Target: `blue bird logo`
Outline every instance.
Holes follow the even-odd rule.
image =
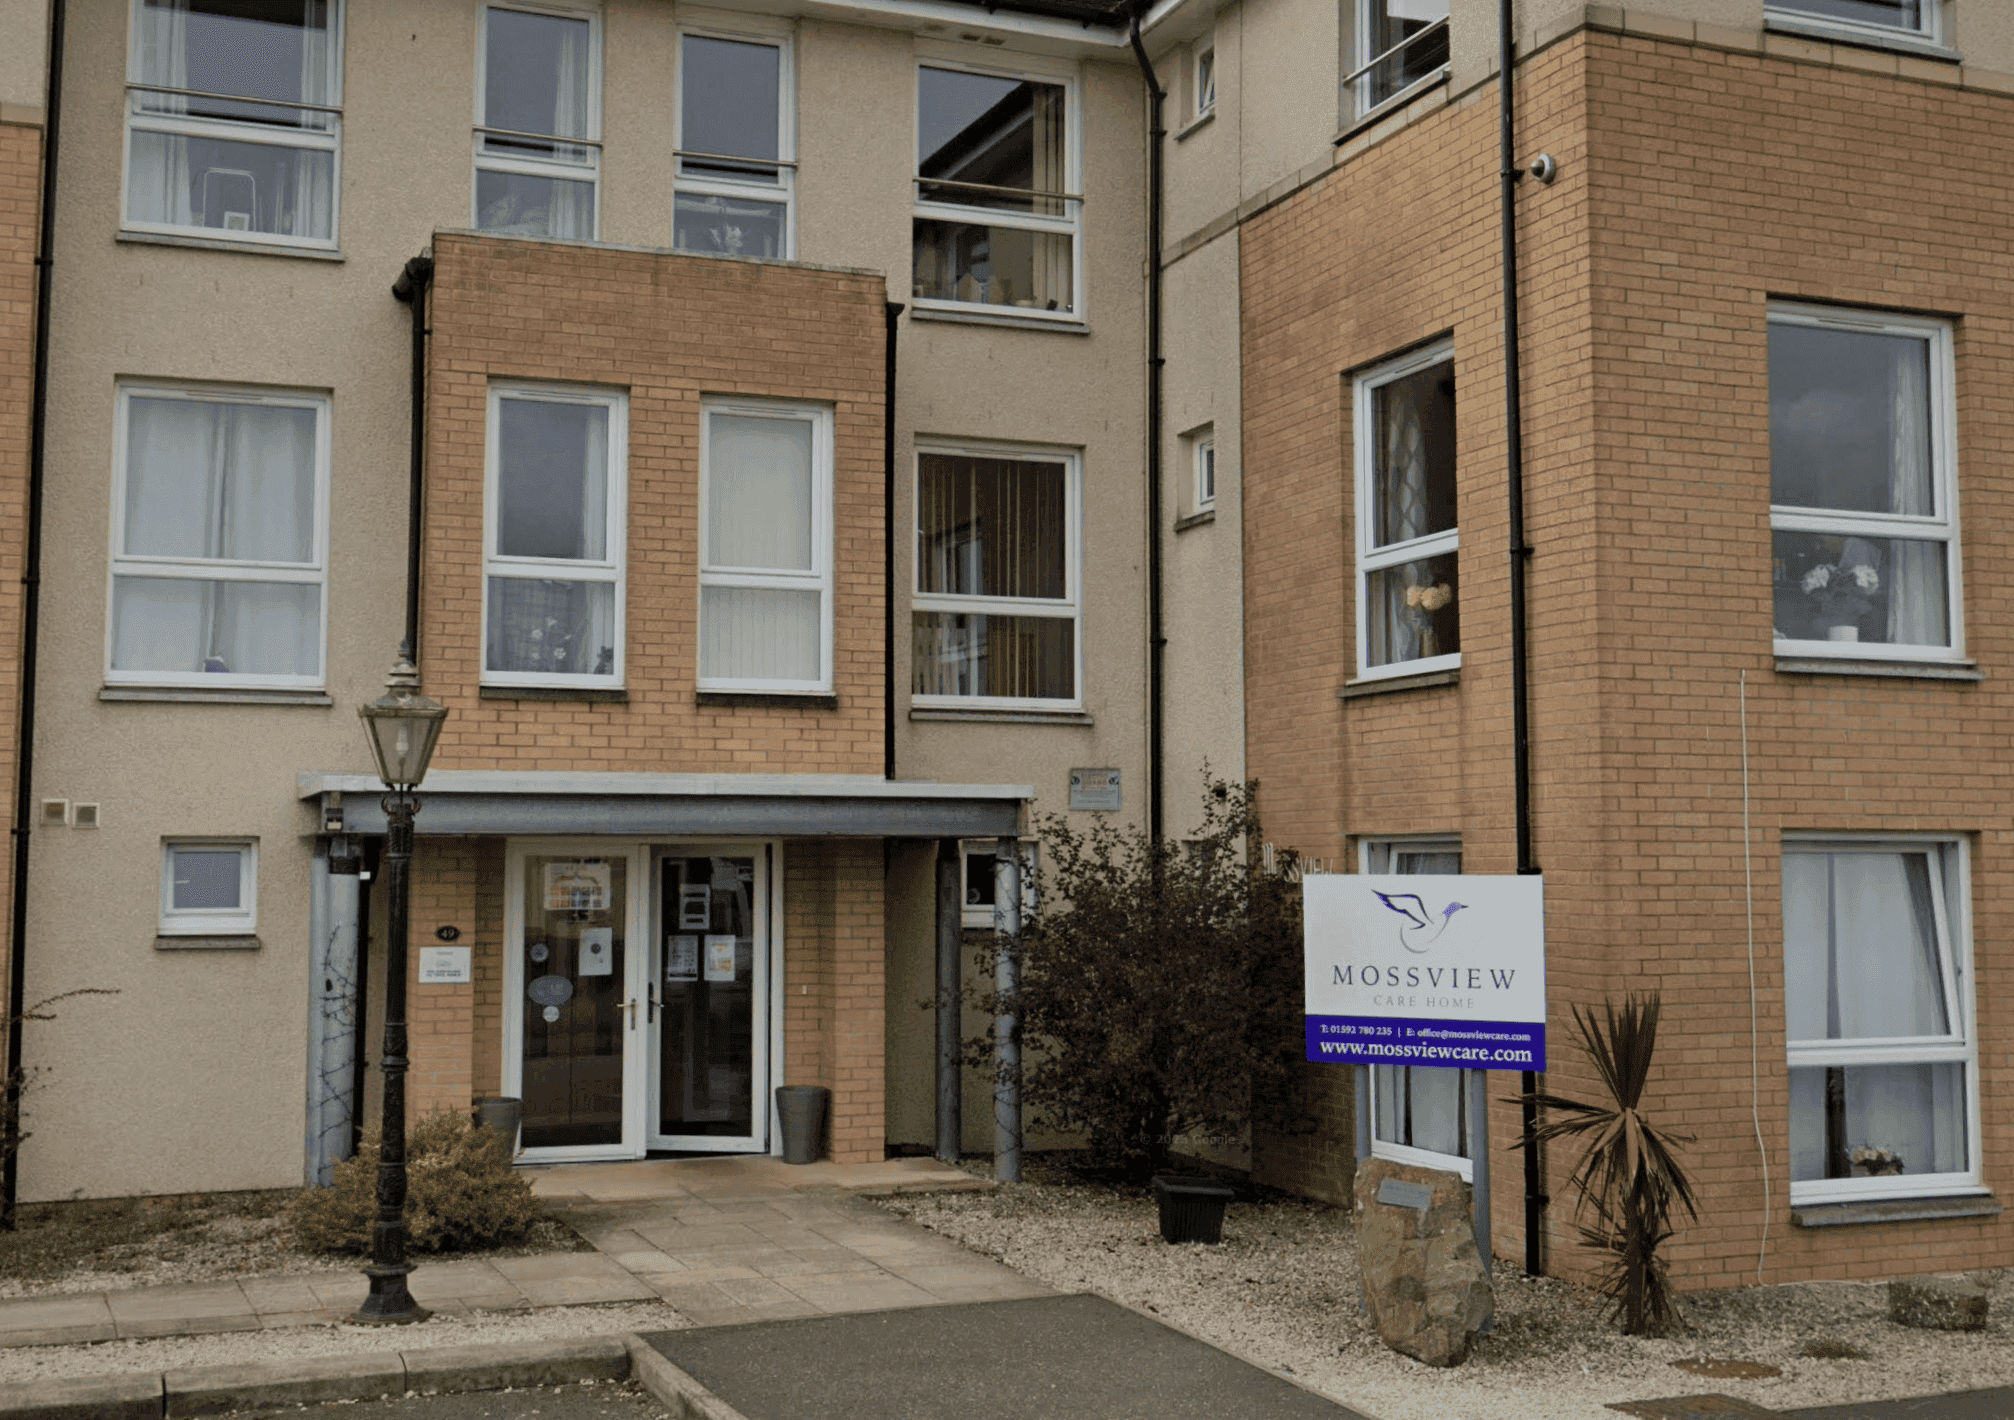
[[[1455,913],[1466,908],[1466,904],[1451,902],[1442,910],[1437,921],[1430,917],[1422,899],[1417,894],[1391,894],[1372,890],[1386,908],[1406,919],[1408,924],[1399,929],[1401,945],[1409,952],[1422,955],[1444,931]]]

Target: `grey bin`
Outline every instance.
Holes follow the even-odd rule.
[[[830,1092],[826,1087],[785,1085],[776,1087],[775,1094],[781,1130],[783,1163],[792,1164],[808,1164],[816,1161],[819,1155]]]
[[[476,1126],[489,1128],[501,1134],[507,1142],[511,1155],[514,1159],[519,1151],[519,1134],[521,1119],[521,1100],[516,1097],[484,1097],[473,1101],[472,1116]]]

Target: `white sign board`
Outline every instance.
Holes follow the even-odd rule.
[[[420,947],[418,953],[418,985],[468,983],[472,981],[471,949],[467,947]]]
[[[1303,878],[1306,1056],[1311,1062],[1544,1071],[1546,1007],[1542,878],[1538,876],[1317,874]]]

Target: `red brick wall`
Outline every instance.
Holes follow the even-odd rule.
[[[0,122],[0,785],[5,787],[0,803],[0,860],[0,1001],[7,999],[7,948],[12,908],[12,839],[18,715],[20,707],[20,645],[25,521],[32,405],[37,246],[40,215],[41,128]],[[0,1020],[0,1043],[5,1041],[5,1023]]]
[[[882,704],[884,283],[880,277],[794,267],[466,236],[436,238],[429,382],[423,649],[426,688],[453,708],[435,762],[438,768],[879,774]],[[628,391],[626,703],[480,698],[485,417],[488,386],[495,379],[564,381]],[[785,705],[696,703],[700,396],[762,396],[828,403],[835,414],[835,709]]]
[[[1519,145],[1561,159],[1559,182],[1519,192],[1521,270],[1535,858],[1546,874],[1553,1090],[1589,1098],[1598,1087],[1568,1032],[1568,1007],[1658,987],[1667,1010],[1649,1108],[1695,1140],[1684,1152],[1701,1192],[1701,1217],[1669,1245],[1676,1275],[1689,1285],[1815,1278],[2008,1264],[2014,1254],[2006,1229],[1979,1220],[1800,1229],[1790,1219],[1779,860],[1785,832],[1954,832],[1970,843],[1985,1182],[2003,1188],[2014,1123],[2004,1079],[2009,885],[2007,635],[2009,494],[1996,472],[2013,440],[2014,296],[1997,257],[2014,216],[2004,157],[2014,139],[2014,99],[1888,74],[1589,32],[1538,54],[1520,72]],[[1249,753],[1273,838],[1319,857],[1350,857],[1358,836],[1459,831],[1469,872],[1514,868],[1495,103],[1488,95],[1418,121],[1247,225],[1243,241]],[[1928,312],[1954,317],[1967,650],[1988,676],[1981,684],[1778,672],[1771,646],[1766,310],[1772,297]],[[1457,685],[1338,700],[1354,662],[1349,371],[1451,330],[1458,388],[1463,665]],[[1746,671],[1760,1082],[1751,1100],[1739,695]],[[1492,1106],[1497,1253],[1523,1254],[1514,1108]],[[1282,1181],[1332,1193],[1322,1169],[1349,1162],[1341,1079],[1324,1114],[1340,1145],[1326,1162],[1301,1144],[1267,1151]],[[1551,1267],[1583,1274],[1562,1150],[1547,1160]],[[1772,1195],[1766,1214],[1751,1102],[1767,1144]],[[1491,1097],[1511,1094],[1517,1077],[1497,1075]]]

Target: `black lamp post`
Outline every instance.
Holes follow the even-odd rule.
[[[380,1165],[377,1191],[379,1214],[373,1230],[372,1262],[364,1269],[370,1281],[369,1295],[350,1321],[377,1325],[419,1322],[430,1314],[413,1300],[408,1288],[407,1233],[404,1212],[407,1190],[405,1100],[407,1057],[406,993],[409,870],[413,847],[413,819],[418,810],[416,794],[448,712],[445,706],[420,693],[419,673],[403,652],[387,683],[387,694],[360,708],[379,774],[389,791],[383,799],[388,825],[384,872],[388,895],[388,926]]]

